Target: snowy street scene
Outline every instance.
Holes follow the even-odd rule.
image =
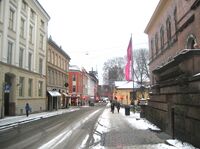
[[[157,127],[146,120],[147,119],[140,118],[140,113],[136,113],[130,112],[130,115],[125,115],[125,109],[121,108],[118,113],[116,108],[112,114],[110,107],[110,102],[106,106],[104,105],[97,108],[96,107],[92,109],[89,107],[73,108],[64,110],[60,110],[55,112],[46,112],[38,114],[32,114],[28,117],[24,116],[13,117],[7,118],[0,120],[0,140],[1,148],[10,148],[8,149],[17,148],[34,148],[45,149],[54,148],[58,149],[63,148],[63,149],[74,148],[85,149],[89,148],[93,149],[120,148],[118,149],[135,148],[144,149],[148,148],[153,149],[181,149],[179,148],[188,149],[196,149],[191,144],[174,139],[170,139],[172,138]],[[69,121],[68,117],[74,115],[77,111],[82,113],[89,110],[89,115],[79,118],[74,117],[75,120],[70,120],[71,124],[67,124],[66,120]],[[63,116],[67,118],[52,126],[50,125],[43,128],[37,125],[45,125],[46,121],[54,123],[51,119],[59,119],[55,117],[63,117]],[[57,131],[57,133],[50,131],[58,128],[55,126],[62,126],[63,130]],[[16,137],[14,140],[11,138]],[[43,137],[47,138],[49,139],[44,139]],[[65,125],[63,126],[63,122]]]
[[[200,0],[57,0],[0,0],[0,149],[200,149]]]

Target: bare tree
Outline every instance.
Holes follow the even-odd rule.
[[[148,61],[149,51],[146,49],[136,49],[138,50],[134,50],[133,54],[134,66],[134,75],[136,80],[139,84],[144,85],[145,82],[149,81],[150,78],[149,73],[148,63],[149,59]]]
[[[119,81],[124,80],[124,75],[125,59],[122,57],[118,57],[116,58],[110,59],[104,63],[103,72],[104,70],[103,77],[104,84],[108,84],[110,85],[115,81]]]

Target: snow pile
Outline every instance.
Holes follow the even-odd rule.
[[[190,144],[185,142],[182,142],[176,139],[172,140],[174,139],[172,139],[166,140],[167,143],[174,146],[179,149],[198,149],[196,148]]]
[[[130,112],[130,116],[126,116],[126,119],[131,125],[132,126],[137,129],[140,129],[145,130],[149,129],[157,131],[160,131],[160,129],[156,126],[151,123],[145,119],[140,118],[140,113],[136,113]],[[120,114],[125,115],[125,114],[124,110],[126,110],[122,108],[120,111]]]

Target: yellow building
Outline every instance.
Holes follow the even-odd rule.
[[[133,82],[131,81],[127,82],[129,81],[115,81],[115,87],[113,92],[113,96],[116,101],[117,99],[117,102],[119,102],[124,105],[127,105],[134,104],[134,101],[136,105],[138,102],[138,100],[143,99],[149,99],[149,94],[148,89],[144,88],[145,87],[141,87],[137,84],[135,82],[133,87]]]

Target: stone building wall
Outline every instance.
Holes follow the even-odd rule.
[[[176,138],[189,142],[195,146],[200,148],[200,128],[200,80],[200,47],[195,47],[195,44],[200,45],[200,30],[199,26],[200,22],[200,0],[194,0],[170,1],[160,0],[160,1],[150,21],[145,30],[148,35],[150,44],[149,47],[151,55],[149,67],[150,67],[152,90],[150,96],[149,104],[145,109],[146,118],[158,126],[164,131]],[[171,38],[167,40],[167,31],[164,32],[164,47],[161,48],[160,38],[158,38],[158,49],[156,54],[155,50],[155,36],[156,32],[160,37],[160,27],[163,25],[166,29],[166,21],[169,16],[171,19]]]

